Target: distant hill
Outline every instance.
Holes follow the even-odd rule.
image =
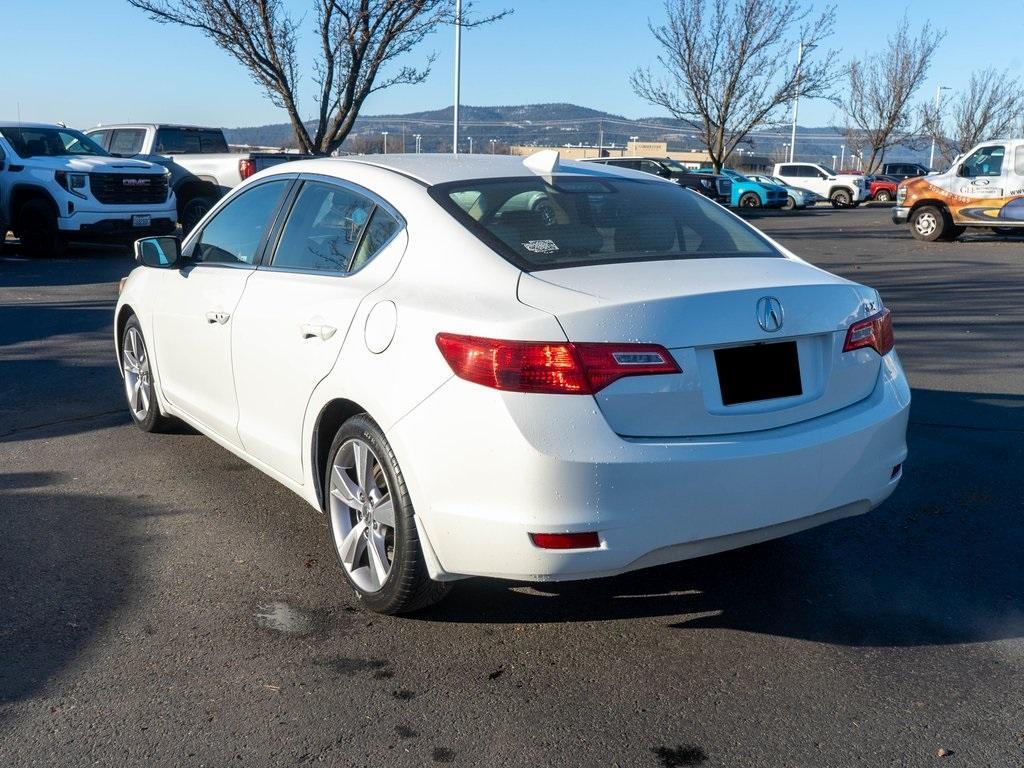
[[[567,103],[460,107],[462,152],[468,148],[468,137],[474,137],[474,151],[485,152],[492,146],[515,144],[547,146],[586,145],[623,146],[633,135],[644,141],[665,141],[671,150],[696,150],[701,148],[701,141],[692,126],[668,117],[649,117],[633,120],[622,116]],[[379,151],[383,132],[387,130],[389,151],[414,151],[416,134],[420,134],[422,152],[451,151],[452,106],[439,109],[402,114],[360,115],[343,149],[350,151]],[[838,165],[845,141],[840,130],[830,127],[810,127],[798,126],[798,158],[829,163],[834,154]],[[224,129],[230,143],[280,147],[295,147],[294,135],[288,123]],[[790,130],[786,129],[753,132],[744,148],[746,152],[780,159],[790,139]],[[890,159],[920,159],[921,152],[910,148],[897,148],[886,156]]]

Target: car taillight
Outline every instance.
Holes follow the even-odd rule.
[[[507,391],[559,394],[594,394],[618,379],[629,376],[680,373],[680,368],[665,348],[656,344],[547,342],[514,341],[441,333],[436,336],[437,346],[455,374],[461,378],[484,386]]]
[[[254,161],[250,158],[244,158],[239,160],[239,173],[242,180],[244,180],[252,176],[256,171]]]
[[[843,352],[847,352],[865,348],[872,348],[883,356],[892,350],[894,346],[894,337],[890,310],[884,307],[881,311],[863,320],[853,323],[848,329],[844,345]]]

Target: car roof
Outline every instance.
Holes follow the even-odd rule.
[[[63,126],[55,124],[15,121],[0,121],[0,129],[9,128],[49,129],[61,129],[78,130],[67,126]]]
[[[223,129],[194,125],[167,123],[112,123],[98,125],[85,130],[91,131],[115,129],[136,128],[171,129],[205,131],[219,131]]]
[[[306,167],[308,163],[312,172],[315,165],[326,171],[322,163],[337,163],[349,165],[365,165],[391,171],[429,186],[448,182],[494,178],[543,176],[548,174],[527,167],[524,162],[528,158],[517,156],[478,154],[380,154],[298,161],[274,167],[286,170],[298,171],[300,164]],[[657,178],[648,174],[596,164],[560,161],[551,175],[600,176],[610,176],[648,179]]]

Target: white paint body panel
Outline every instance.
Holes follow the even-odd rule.
[[[381,425],[404,472],[433,578],[479,575],[532,580],[569,579],[607,575],[742,545],[869,510],[887,498],[899,481],[892,469],[903,462],[910,392],[896,353],[840,352],[845,327],[879,300],[875,291],[830,275],[793,257],[645,263],[524,274],[485,246],[431,200],[424,185],[453,179],[531,174],[518,160],[419,156],[317,161],[288,164],[288,175],[315,174],[355,183],[385,200],[405,219],[404,232],[362,270],[350,276],[296,274],[262,267],[254,270],[194,267],[186,280],[178,270],[136,269],[128,279],[117,308],[138,314],[154,354],[160,408],[187,421],[319,507],[317,468],[311,465],[317,420],[328,404],[341,398],[356,403]],[[643,341],[666,344],[683,367],[683,375],[622,378],[594,397],[500,392],[456,378],[436,347],[435,336],[441,331],[506,339]],[[756,403],[716,414],[706,358],[714,346],[765,340],[754,319],[754,303],[764,294],[785,295],[787,334],[809,349],[808,385],[816,396],[801,404]],[[531,544],[529,532],[598,531],[602,547],[585,551],[545,551]],[[224,326],[193,320],[217,299],[233,314]],[[312,322],[337,328],[328,339],[303,337],[300,327]],[[227,277],[194,279],[202,271],[236,272],[238,286]],[[246,185],[284,172],[271,170],[253,177]],[[620,173],[588,167],[581,174]]]

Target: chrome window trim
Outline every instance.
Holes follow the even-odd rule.
[[[283,234],[301,190],[296,195],[274,239],[269,259],[260,264],[257,269],[270,272],[325,276],[332,278],[345,278],[358,274],[376,259],[378,255],[389,247],[396,238],[406,230],[407,222],[394,206],[378,194],[353,182],[329,175],[306,173],[296,174],[297,180],[303,182],[317,182],[338,187],[367,199],[374,204],[366,223],[370,223],[378,207],[382,209],[398,223],[396,230],[360,268],[354,271],[325,270],[294,267],[275,266],[273,262]],[[357,251],[366,232],[365,226],[353,250],[353,256]]]

